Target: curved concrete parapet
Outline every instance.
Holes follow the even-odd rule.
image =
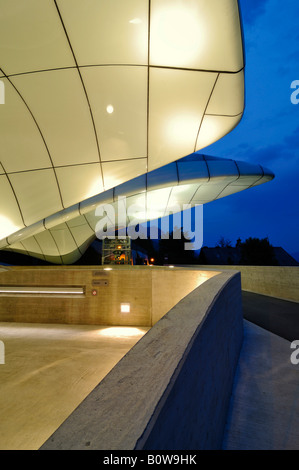
[[[151,328],[146,334],[124,357],[46,442],[40,449],[45,450],[136,450],[146,449],[157,450],[220,449],[233,382],[235,368],[237,363],[242,342],[243,330],[240,273],[232,272],[224,272],[213,277],[198,287],[184,298]]]
[[[241,275],[241,280],[242,290],[280,299],[295,302],[299,302],[299,266],[273,266],[227,265],[201,265],[196,268],[204,270],[227,270],[240,271]]]

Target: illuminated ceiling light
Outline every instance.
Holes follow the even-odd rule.
[[[106,110],[108,114],[112,114],[114,111],[114,107],[112,105],[108,105],[106,109]]]
[[[175,267],[171,265],[170,267],[169,265],[169,268],[173,268]]]
[[[195,62],[201,55],[206,46],[207,39],[209,36],[203,14],[201,18],[198,14],[194,14],[194,1],[190,8],[187,1],[186,5],[182,2],[172,2],[172,6],[169,2],[165,4],[155,8],[152,15],[151,42],[151,53],[153,61],[161,62],[165,60],[165,56],[171,63],[180,63],[180,65],[189,65],[191,61]]]
[[[198,119],[195,112],[185,111],[185,113],[182,109],[179,113],[169,117],[165,122],[163,126],[166,138],[172,141],[175,146],[188,146],[188,144],[196,134],[198,129]]]
[[[128,303],[122,303],[121,306],[121,313],[130,313],[130,304]]]

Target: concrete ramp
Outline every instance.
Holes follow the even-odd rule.
[[[243,343],[236,372],[234,385],[223,445],[223,450],[299,450],[299,365],[292,364],[290,357],[294,350],[290,348],[291,342],[244,319],[244,334]]]

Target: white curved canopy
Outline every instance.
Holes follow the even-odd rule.
[[[244,107],[244,68],[242,34],[237,0],[8,0],[0,0],[0,78],[5,90],[5,104],[0,106],[0,240],[60,211],[211,144],[232,130],[241,119]]]
[[[222,159],[198,154],[194,154],[129,181],[53,215],[0,241],[0,247],[32,256],[54,263],[68,264],[77,261],[96,237],[95,233],[97,224],[102,218],[108,219],[104,211],[100,217],[97,208],[102,205],[107,204],[112,205],[115,217],[107,227],[114,227],[114,222],[118,221],[118,209],[126,216],[123,226],[127,226],[131,223],[141,223],[145,221],[153,220],[182,210],[186,204],[192,207],[212,201],[270,181],[274,178],[273,172],[260,166],[227,159]],[[119,200],[126,197],[125,206]]]

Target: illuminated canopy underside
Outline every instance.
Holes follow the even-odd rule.
[[[0,249],[12,250],[57,263],[71,263],[80,258],[95,237],[95,227],[99,219],[94,212],[100,203],[112,203],[117,210],[118,196],[127,196],[127,208],[145,202],[147,210],[139,214],[140,221],[155,219],[175,210],[181,210],[184,204],[202,204],[271,180],[274,174],[260,166],[203,156],[194,153],[223,137],[238,124],[244,112],[244,70],[243,47],[238,0],[0,0],[0,79],[5,88],[5,104],[0,106]]]
[[[43,0],[0,0],[0,80],[5,84],[5,104],[0,106],[0,240],[49,216],[127,181],[188,155],[214,142],[232,130],[242,117],[244,105],[244,72],[243,49],[238,0]]]
[[[134,204],[131,216],[126,218],[126,224],[152,220],[183,209],[184,203],[193,206],[206,203],[267,182],[273,179],[274,175],[271,171],[257,165],[194,154],[141,176],[84,201],[45,219],[0,241],[0,247],[37,257],[53,263],[66,264],[72,263],[79,259],[94,239],[96,226],[100,219],[96,212],[96,208],[102,204],[112,204],[115,210],[117,223],[119,207],[124,213],[122,203],[118,206],[120,199],[126,196],[126,202],[127,216]]]

